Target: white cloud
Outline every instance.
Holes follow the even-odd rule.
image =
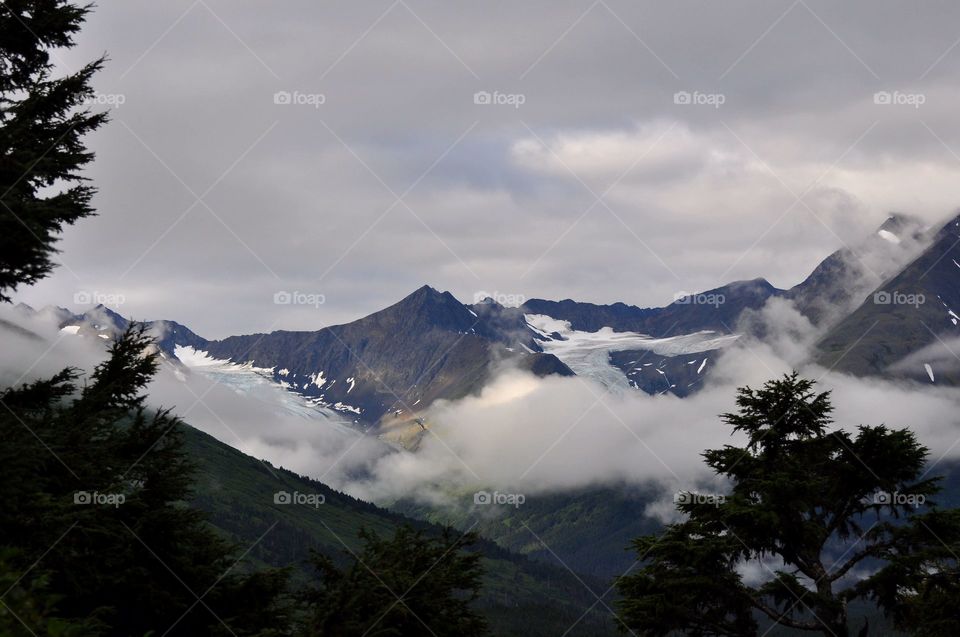
[[[124,291],[134,316],[176,318],[209,338],[276,327],[310,329],[367,314],[426,282],[467,299],[473,290],[494,288],[539,297],[651,305],[666,302],[677,289],[707,289],[737,278],[764,276],[781,287],[795,284],[830,251],[867,233],[892,209],[942,217],[959,205],[953,178],[960,141],[953,127],[957,67],[950,9],[925,10],[860,2],[787,6],[738,7],[685,2],[651,5],[612,0],[589,11],[579,2],[496,3],[452,9],[441,4],[361,5],[294,2],[265,21],[259,2],[108,3],[97,7],[65,62],[72,68],[107,51],[110,59],[95,88],[126,96],[112,123],[93,137],[98,216],[65,231],[60,271],[18,298],[34,305],[65,302],[77,287]],[[676,126],[605,198],[615,215],[599,206],[578,222],[595,198],[538,141],[542,138],[598,195],[674,122]],[[316,290],[329,300],[321,313],[279,311],[269,300],[277,287]],[[920,92],[927,98],[921,108],[876,105],[871,98],[881,89]],[[524,93],[526,101],[520,109],[474,105],[477,90]],[[320,109],[272,103],[277,90],[323,93],[327,99]],[[724,94],[722,108],[673,104],[678,90]],[[803,202],[785,215],[795,199],[777,176],[797,195],[820,178]],[[402,203],[382,216],[395,199],[383,183],[398,194],[415,184]],[[214,185],[201,204],[182,217],[197,195]]]

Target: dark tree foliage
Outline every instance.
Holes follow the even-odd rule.
[[[19,285],[33,283],[47,275],[53,268],[54,244],[63,227],[92,214],[91,199],[95,191],[78,172],[94,158],[81,141],[84,136],[106,122],[106,114],[90,112],[83,104],[92,95],[91,78],[104,62],[101,58],[70,74],[55,78],[52,54],[58,48],[70,47],[89,9],[64,0],[6,0],[0,4],[0,301],[10,301],[10,295]]]
[[[382,539],[372,532],[360,532],[365,548],[357,555],[349,554],[348,565],[342,569],[326,556],[314,554],[312,562],[323,580],[321,587],[308,591],[304,596],[309,615],[304,634],[311,636],[341,637],[365,635],[378,636],[423,635],[468,637],[486,634],[486,622],[470,606],[479,593],[482,570],[479,553],[464,551],[478,539],[473,533],[459,535],[448,529],[438,538],[426,537],[420,532],[405,526],[399,528],[393,538]]]
[[[57,599],[49,593],[46,577],[30,572],[24,573],[20,567],[12,566],[11,563],[20,563],[18,552],[11,549],[0,550],[0,593],[2,600],[0,607],[0,636],[31,635],[35,637],[81,637],[96,633],[96,625],[92,622],[80,620],[66,620],[55,616],[55,607]]]
[[[157,368],[156,355],[147,353],[154,346],[141,326],[134,326],[110,348],[108,359],[97,367],[84,387],[77,387],[77,371],[67,370],[54,377],[4,391],[0,397],[0,503],[0,549],[10,549],[3,565],[12,571],[29,574],[42,591],[16,586],[26,602],[18,606],[15,595],[3,598],[11,614],[29,613],[34,600],[42,599],[45,616],[86,623],[84,634],[123,635],[165,634],[178,635],[271,635],[286,623],[281,594],[286,581],[285,572],[245,573],[239,550],[219,537],[206,523],[202,513],[184,505],[190,494],[191,466],[182,447],[182,424],[166,411],[152,412],[146,409],[142,392]]]
[[[678,631],[690,635],[757,635],[760,618],[799,630],[841,637],[853,630],[861,635],[871,634],[868,622],[849,628],[847,608],[854,599],[871,601],[912,635],[943,636],[960,634],[958,560],[960,552],[960,510],[938,510],[932,500],[939,480],[925,478],[927,451],[909,430],[860,425],[855,435],[830,428],[832,408],[828,392],[814,393],[814,383],[794,374],[766,383],[760,391],[742,387],[737,394],[738,412],[721,416],[735,431],[746,435],[747,444],[705,451],[706,464],[730,482],[730,492],[720,499],[686,493],[677,506],[687,520],[667,527],[662,535],[643,536],[633,542],[643,567],[618,581],[624,620],[637,634],[664,636]],[[766,571],[765,583],[753,587],[744,582],[736,567],[746,564]]]

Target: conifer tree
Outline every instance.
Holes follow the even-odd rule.
[[[82,139],[106,122],[106,114],[88,109],[86,103],[93,94],[91,78],[102,67],[103,59],[98,59],[71,73],[56,75],[54,66],[56,50],[73,46],[74,37],[91,8],[63,0],[5,0],[0,6],[0,301],[9,301],[11,293],[20,285],[34,283],[52,271],[57,237],[64,227],[94,213],[90,202],[95,190],[79,172],[94,159]]]
[[[486,622],[470,606],[479,595],[481,575],[480,554],[465,550],[476,541],[475,533],[460,535],[447,528],[441,537],[428,537],[408,527],[400,527],[392,538],[384,539],[369,531],[360,532],[365,547],[358,555],[347,554],[347,567],[340,567],[326,556],[315,554],[312,561],[321,577],[322,586],[310,590],[303,596],[309,608],[305,637],[345,637],[357,635],[432,635],[439,637],[477,636],[486,634]]]
[[[741,388],[737,398],[738,412],[722,415],[725,422],[747,438],[744,446],[729,445],[704,452],[705,463],[729,482],[729,494],[680,493],[677,508],[687,519],[667,527],[663,534],[638,538],[633,544],[643,563],[638,571],[619,580],[625,624],[642,635],[756,635],[760,620],[808,632],[843,637],[850,633],[848,606],[859,599],[872,602],[910,634],[945,636],[960,634],[957,557],[960,552],[960,510],[939,510],[934,503],[938,479],[924,477],[928,453],[910,430],[860,425],[855,435],[832,427],[830,393],[814,393],[814,383],[794,374],[766,383],[762,389]],[[746,583],[740,572],[748,565],[765,575],[761,584]],[[862,619],[852,629],[861,635],[874,634]]]

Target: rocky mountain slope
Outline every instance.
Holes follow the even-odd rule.
[[[818,361],[827,367],[857,375],[886,375],[910,377],[920,381],[954,384],[959,380],[960,363],[952,353],[952,342],[960,336],[960,217],[956,217],[934,233],[931,244],[898,272],[883,281],[863,298],[855,309],[836,324],[818,343]]]
[[[420,413],[437,399],[454,399],[479,391],[502,364],[515,366],[540,375],[586,375],[612,389],[688,395],[702,387],[720,353],[748,329],[748,336],[763,336],[763,324],[740,322],[746,312],[755,318],[768,301],[777,298],[789,302],[823,334],[813,360],[846,373],[909,377],[923,382],[960,383],[960,361],[950,353],[960,310],[960,227],[957,220],[931,230],[907,215],[892,215],[875,233],[826,257],[798,286],[780,290],[764,279],[734,282],[705,292],[679,295],[673,303],[660,308],[642,308],[621,303],[602,305],[566,300],[529,299],[521,307],[506,307],[489,298],[469,306],[448,293],[423,286],[395,304],[352,322],[311,331],[275,331],[208,340],[173,320],[150,322],[162,355],[173,364],[192,365],[212,361],[226,361],[247,367],[295,392],[369,427],[419,422]],[[79,315],[62,308],[46,308],[39,312],[69,332],[107,340],[126,327],[128,319],[99,305]]]

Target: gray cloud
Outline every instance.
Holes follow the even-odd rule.
[[[358,497],[385,504],[402,497],[446,505],[470,505],[473,491],[484,488],[536,497],[541,494],[600,485],[657,485],[662,497],[650,504],[648,515],[665,520],[672,518],[672,495],[679,490],[722,492],[724,488],[702,463],[702,450],[741,442],[717,416],[734,409],[735,388],[745,385],[756,387],[799,366],[806,377],[821,379],[819,388],[832,390],[836,423],[849,431],[862,423],[911,428],[931,451],[931,475],[938,475],[937,466],[960,457],[960,389],[842,376],[803,362],[817,331],[785,301],[777,298],[760,312],[769,329],[763,342],[746,336],[714,361],[704,389],[691,397],[652,396],[635,391],[605,393],[605,388],[586,377],[536,377],[504,367],[478,396],[432,404],[425,416],[430,428],[416,452],[399,451],[353,429],[334,414],[310,408],[297,396],[260,377],[236,374],[234,379],[164,365],[148,390],[150,405],[170,407],[192,425],[249,454],[311,476]],[[8,306],[0,318],[36,332],[39,340],[4,330],[5,355],[0,371],[4,386],[45,377],[70,364],[88,370],[105,357],[105,341],[58,331],[56,323],[43,317],[28,320]]]
[[[267,9],[259,2],[104,3],[94,12],[77,49],[63,56],[67,68],[107,51],[112,61],[97,81],[98,91],[125,96],[109,127],[94,137],[99,216],[65,232],[61,268],[54,277],[18,295],[30,304],[67,303],[77,289],[123,293],[128,315],[179,319],[207,337],[278,328],[314,329],[376,310],[425,282],[467,299],[478,289],[537,296],[654,305],[667,303],[677,289],[706,289],[736,278],[765,276],[780,287],[795,284],[828,253],[877,226],[891,209],[913,212],[933,221],[956,208],[955,171],[960,140],[953,124],[959,54],[954,29],[960,8],[946,3],[917,9],[897,2],[653,3],[602,2],[370,3],[289,2]],[[328,301],[319,310],[273,306],[272,294],[281,288],[323,293]],[[477,90],[524,95],[523,106],[473,104]],[[874,104],[878,90],[923,95],[922,106]],[[324,95],[323,105],[273,104],[277,90]],[[724,95],[722,107],[673,103],[677,91]],[[590,206],[606,190],[605,205]]]
[[[784,318],[781,335],[774,335],[772,343],[748,341],[727,350],[717,362],[704,390],[690,397],[652,396],[638,392],[604,394],[603,387],[583,377],[539,379],[508,369],[478,396],[433,405],[428,414],[432,429],[417,452],[384,455],[373,462],[370,479],[354,481],[344,487],[358,496],[388,503],[397,497],[469,505],[469,501],[450,498],[482,488],[533,495],[599,485],[659,485],[663,498],[650,504],[648,514],[665,520],[675,513],[671,502],[675,491],[723,492],[724,487],[702,462],[703,449],[744,442],[720,421],[719,414],[735,410],[735,391],[738,386],[758,387],[798,365],[784,358],[797,354],[797,346],[785,348],[787,335],[810,329],[788,319],[781,303],[769,315]],[[859,424],[885,424],[893,428],[911,428],[931,451],[931,475],[939,475],[938,464],[958,458],[957,432],[960,425],[960,390],[849,377],[804,364],[802,374],[819,381],[818,390],[831,390],[837,426],[853,432]]]

